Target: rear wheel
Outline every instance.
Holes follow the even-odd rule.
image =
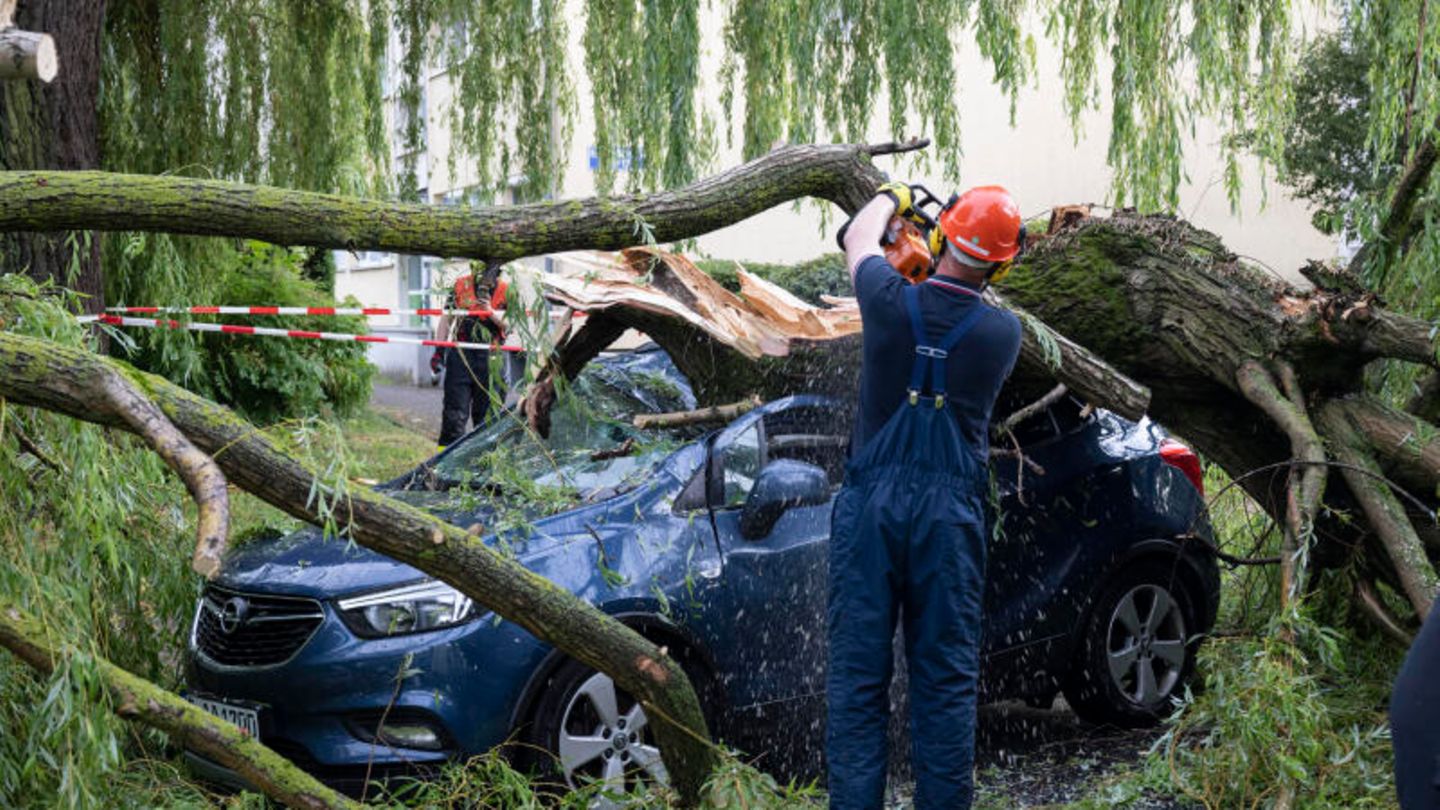
[[[668,784],[668,777],[642,705],[618,687],[610,677],[568,658],[556,671],[537,705],[526,738],[539,765],[567,788],[578,788],[602,782],[604,794],[638,794],[655,785]],[[592,806],[605,808],[619,805],[602,799]]]
[[[1188,642],[1199,611],[1171,563],[1148,561],[1126,567],[1112,580],[1095,603],[1082,628],[1079,655],[1064,689],[1068,702],[1081,717],[1092,722],[1133,728],[1152,725],[1171,711],[1174,697],[1180,694],[1194,666],[1195,644]]]

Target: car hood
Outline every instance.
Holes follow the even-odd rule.
[[[320,528],[308,527],[280,537],[254,539],[233,549],[226,557],[216,584],[241,590],[329,598],[359,591],[372,590],[428,578],[428,574],[343,538],[325,537]],[[422,509],[456,526],[488,525],[496,511],[473,498],[464,503],[445,492],[413,491],[388,491],[384,494]],[[534,521],[534,530],[521,548],[511,549],[522,556],[532,556],[554,545],[578,512],[572,511]],[[483,540],[494,545],[495,537],[488,534]],[[578,510],[587,514],[593,506]]]

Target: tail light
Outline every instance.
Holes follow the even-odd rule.
[[[1162,461],[1180,471],[1192,484],[1203,497],[1204,491],[1203,471],[1198,456],[1187,446],[1172,439],[1165,439],[1158,450]]]

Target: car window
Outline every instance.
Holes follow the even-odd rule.
[[[814,465],[824,470],[833,487],[838,487],[843,481],[850,435],[848,411],[831,406],[800,406],[787,409],[767,416],[764,421],[766,460],[790,459]]]
[[[743,505],[764,465],[764,452],[762,430],[762,423],[757,420],[735,437],[729,446],[724,450],[722,459],[723,479],[723,505],[728,508]]]

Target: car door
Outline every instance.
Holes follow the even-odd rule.
[[[712,516],[724,562],[716,594],[719,622],[711,646],[723,675],[730,704],[736,708],[787,701],[823,693],[828,544],[833,496],[842,479],[845,433],[836,431],[840,421],[831,402],[815,397],[790,397],[757,410],[730,425],[716,440],[712,456],[710,503]],[[831,485],[829,498],[822,503],[787,508],[764,536],[747,540],[739,528],[745,503],[766,465],[782,459],[812,463],[824,456],[832,461],[824,466]]]
[[[994,653],[1039,642],[1063,632],[1073,623],[1074,616],[1056,615],[1056,598],[1067,585],[1067,575],[1085,550],[1085,536],[1099,527],[1084,517],[1091,505],[1081,502],[1086,496],[1086,488],[1077,486],[1097,463],[1090,452],[1093,421],[1077,402],[1068,399],[1042,410],[1014,427],[1013,432],[994,444],[992,458],[996,492],[999,496],[1000,530],[991,537],[987,562],[985,652]],[[1012,453],[1017,444],[1027,460],[1021,463]]]

